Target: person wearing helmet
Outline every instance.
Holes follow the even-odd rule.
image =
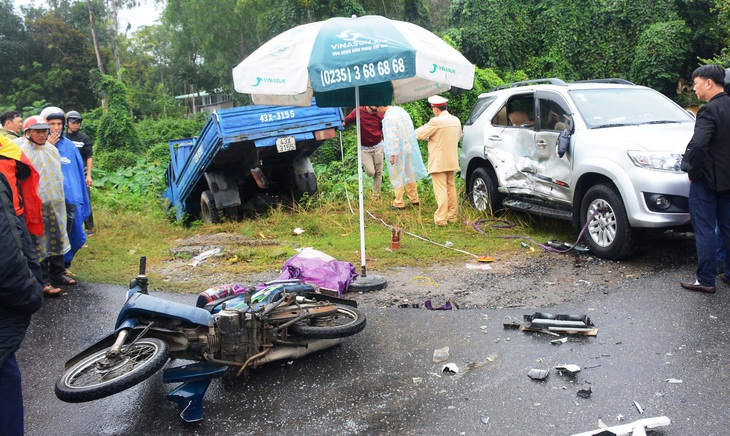
[[[87,190],[93,186],[92,173],[93,141],[85,134],[80,131],[81,124],[83,119],[80,113],[76,111],[69,111],[66,115],[67,129],[65,134],[66,138],[72,141],[79,151],[83,160],[86,173],[86,181]],[[93,212],[89,206],[89,216],[84,222],[87,235],[92,235],[94,226],[93,219]]]
[[[23,121],[23,136],[15,141],[33,166],[39,172],[38,193],[41,203],[43,222],[43,235],[31,235],[31,239],[41,266],[43,281],[43,293],[47,296],[59,296],[62,290],[51,285],[50,257],[55,256],[62,256],[71,249],[66,230],[66,217],[65,198],[63,190],[63,177],[61,167],[61,157],[57,149],[47,141],[51,129],[45,118],[38,116],[32,116]]]
[[[44,109],[40,114],[47,120],[50,130],[50,135],[48,140],[58,151],[60,155],[67,217],[66,218],[67,231],[71,249],[62,256],[53,256],[50,260],[50,276],[53,284],[63,286],[74,285],[78,283],[68,269],[76,252],[86,243],[86,235],[83,229],[83,221],[89,216],[89,205],[88,192],[86,187],[82,159],[78,150],[74,144],[63,136],[66,120],[64,111],[58,107],[52,106]]]

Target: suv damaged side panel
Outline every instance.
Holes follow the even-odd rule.
[[[681,156],[693,132],[694,118],[670,99],[651,89],[615,79],[569,83],[556,79],[540,79],[504,85],[480,96],[464,126],[460,164],[471,204],[481,211],[495,211],[505,207],[543,216],[569,220],[578,227],[587,227],[583,237],[591,251],[598,256],[616,260],[631,256],[638,239],[637,228],[670,228],[689,225],[688,199],[689,179],[680,169]]]

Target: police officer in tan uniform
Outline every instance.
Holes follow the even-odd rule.
[[[427,168],[432,178],[434,192],[438,207],[434,215],[434,221],[437,226],[443,226],[457,221],[458,203],[455,185],[455,171],[459,170],[458,159],[458,143],[462,135],[461,124],[458,118],[450,114],[447,110],[447,99],[438,95],[427,98],[435,116],[426,124],[416,129],[416,135],[419,140],[428,140],[428,163]]]

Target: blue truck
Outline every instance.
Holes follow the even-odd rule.
[[[262,213],[285,199],[299,200],[303,194],[315,195],[317,188],[316,176],[310,160],[311,154],[326,140],[336,136],[336,130],[341,130],[344,119],[341,108],[319,108],[313,102],[311,106],[274,106],[252,105],[220,110],[212,114],[198,137],[168,141],[172,160],[166,171],[167,190],[164,196],[168,206],[174,209],[178,220],[200,218],[206,224],[219,222],[223,217],[237,219],[247,212]]]

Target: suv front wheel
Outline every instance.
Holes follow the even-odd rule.
[[[497,189],[498,185],[496,176],[491,169],[481,167],[474,170],[469,179],[468,190],[467,194],[472,205],[476,209],[481,212],[487,212],[493,214],[502,208],[502,198]]]
[[[600,257],[613,260],[619,260],[630,256],[634,249],[636,236],[636,231],[630,226],[622,199],[614,186],[609,184],[600,184],[592,187],[588,190],[583,198],[580,211],[581,223],[581,228],[585,228],[584,239],[591,252]]]

